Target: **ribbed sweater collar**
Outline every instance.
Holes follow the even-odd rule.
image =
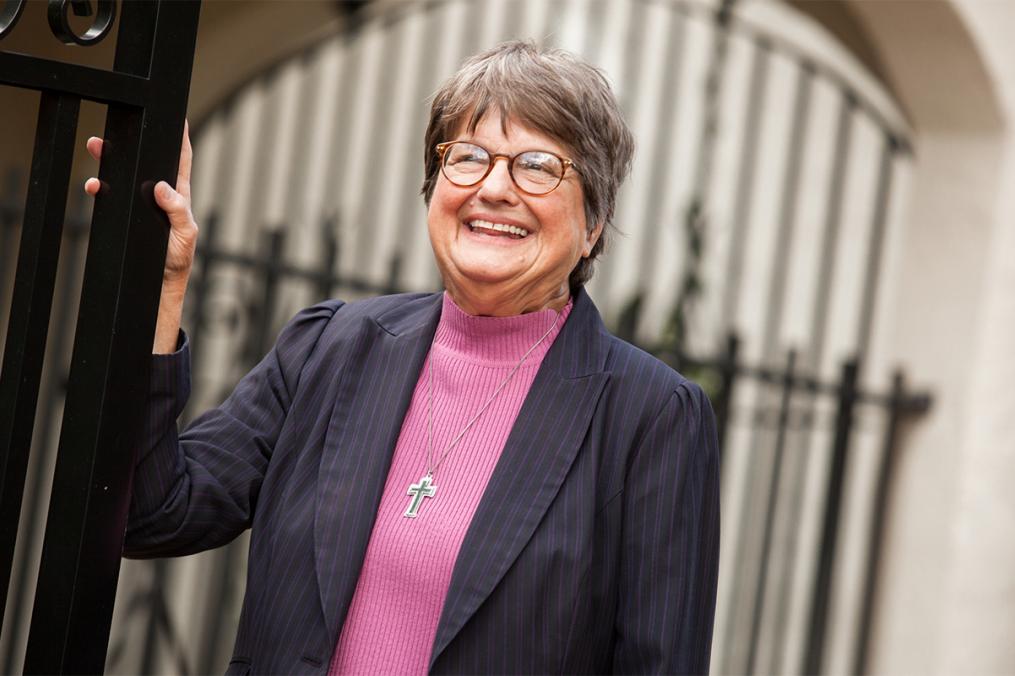
[[[493,366],[514,365],[550,328],[557,313],[551,309],[519,315],[503,317],[475,316],[467,313],[457,306],[446,291],[443,296],[442,311],[433,342],[434,347],[451,352],[466,360]],[[553,329],[528,357],[526,363],[539,363],[550,347],[563,326],[572,308],[573,299],[569,299]]]

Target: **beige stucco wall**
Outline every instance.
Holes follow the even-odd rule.
[[[895,355],[934,392],[934,411],[908,437],[894,494],[871,666],[876,673],[1013,673],[1015,663],[1015,493],[1009,484],[1015,475],[1015,358],[1010,347],[1015,333],[1015,140],[1011,128],[1015,97],[1015,52],[1008,38],[1015,27],[1015,4],[959,0],[952,2],[850,2],[850,7],[872,38],[890,83],[914,124],[916,155],[901,264],[897,270],[891,325],[882,337],[882,348]]]
[[[982,262],[979,321],[970,361],[970,377],[964,403],[965,423],[960,450],[962,460],[957,479],[954,521],[949,530],[949,546],[954,552],[953,566],[943,593],[948,610],[940,632],[949,638],[941,655],[942,672],[1015,673],[1015,537],[1015,491],[1011,490],[1015,471],[1015,345],[1015,48],[1010,37],[1015,27],[1015,3],[962,1],[956,6],[982,53],[1000,104],[1003,125],[994,142],[999,161],[994,179],[998,186],[988,221],[990,247]]]

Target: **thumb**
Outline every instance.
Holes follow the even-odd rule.
[[[155,187],[154,193],[157,204],[165,211],[173,225],[189,220],[189,206],[188,202],[180,193],[175,190],[165,181],[160,181]]]

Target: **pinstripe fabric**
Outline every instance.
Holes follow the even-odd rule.
[[[459,551],[429,664],[434,673],[700,673],[708,670],[718,562],[718,457],[712,413],[702,391],[653,358],[607,333],[589,297],[580,291],[571,314],[540,367]],[[156,359],[147,448],[139,463],[126,552],[136,557],[181,554],[221,544],[252,525],[247,590],[230,673],[324,673],[354,590],[395,443],[440,313],[440,295],[382,297],[348,305],[332,301],[302,312],[284,329],[275,347],[222,406],[198,419],[177,441],[172,424],[187,388],[186,346],[178,355]]]

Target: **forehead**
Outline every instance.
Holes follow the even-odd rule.
[[[546,150],[562,155],[570,154],[567,146],[557,139],[514,118],[506,116],[496,111],[490,111],[480,118],[473,129],[469,129],[469,115],[461,122],[452,138],[456,140],[465,140],[474,142],[495,153],[513,153],[526,150]]]

